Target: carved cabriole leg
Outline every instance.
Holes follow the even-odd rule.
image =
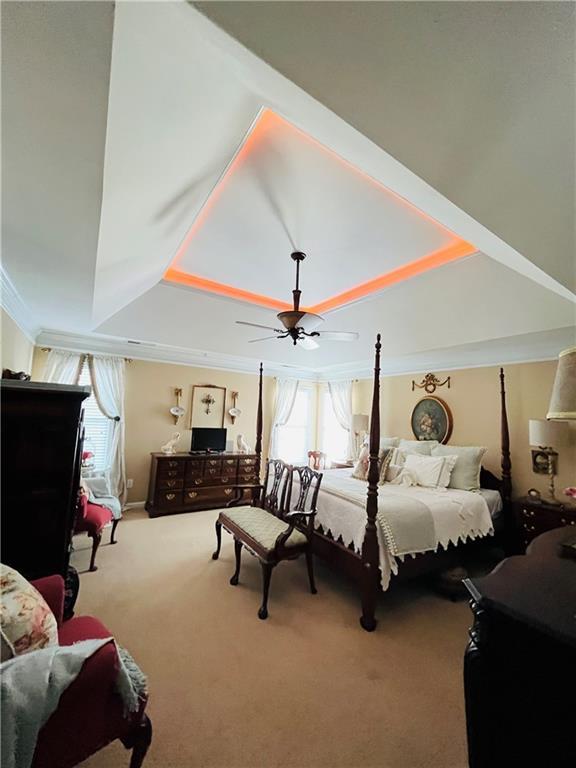
[[[141,768],[152,739],[152,725],[150,720],[146,714],[139,725],[135,726],[134,732],[129,739],[124,741],[124,745],[128,748],[132,748],[132,753],[130,763],[130,768]]]
[[[317,590],[315,584],[314,572],[313,559],[313,555],[312,550],[310,545],[306,550],[306,559],[309,581],[310,586],[310,590],[312,594],[317,594]]]
[[[271,576],[274,565],[267,563],[261,562],[263,581],[263,601],[258,613],[258,617],[262,620],[267,619],[268,615],[267,606]]]
[[[217,560],[219,556],[221,548],[221,530],[222,526],[218,519],[215,524],[215,528],[217,541],[217,547],[215,551],[212,555],[212,560]]]
[[[113,520],[111,534],[110,540],[110,544],[114,544],[117,543],[115,536],[116,529],[120,521],[120,518]]]
[[[97,570],[95,563],[96,554],[100,544],[102,536],[102,532],[92,535],[93,540],[91,557],[89,570],[92,572]]]
[[[230,584],[234,586],[238,584],[239,580],[239,576],[241,564],[241,560],[242,542],[235,538],[234,543],[236,565],[236,569],[233,575],[230,580]]]

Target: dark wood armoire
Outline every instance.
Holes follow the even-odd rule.
[[[82,445],[82,401],[90,395],[90,387],[51,384],[3,379],[1,383],[1,518],[2,532],[1,555],[2,562],[14,568],[29,579],[55,574],[66,575],[79,485]]]

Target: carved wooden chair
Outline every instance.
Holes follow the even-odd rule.
[[[280,460],[271,460],[267,464],[265,485],[261,487],[259,506],[236,506],[220,511],[216,525],[217,548],[212,556],[214,560],[218,559],[221,547],[221,527],[225,528],[234,538],[236,569],[229,583],[236,586],[239,581],[242,546],[261,561],[263,580],[263,600],[257,616],[264,621],[268,616],[268,598],[272,569],[283,560],[293,560],[304,554],[306,558],[311,594],[317,593],[314,579],[312,545],[313,524],[322,474],[307,467],[291,467]],[[295,502],[291,501],[294,476],[299,480]]]
[[[308,463],[314,471],[318,471],[322,469],[326,469],[327,456],[326,453],[319,451],[314,451],[310,450],[312,451],[308,451]]]

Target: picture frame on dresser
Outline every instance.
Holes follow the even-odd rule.
[[[194,385],[192,389],[192,397],[190,413],[190,421],[189,428],[199,427],[206,428],[224,428],[226,398],[227,388],[214,385]]]

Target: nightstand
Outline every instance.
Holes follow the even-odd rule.
[[[551,504],[545,500],[540,501],[529,497],[525,497],[514,501],[514,513],[518,542],[523,552],[530,542],[537,536],[546,531],[564,526],[576,526],[576,505],[569,503]]]

